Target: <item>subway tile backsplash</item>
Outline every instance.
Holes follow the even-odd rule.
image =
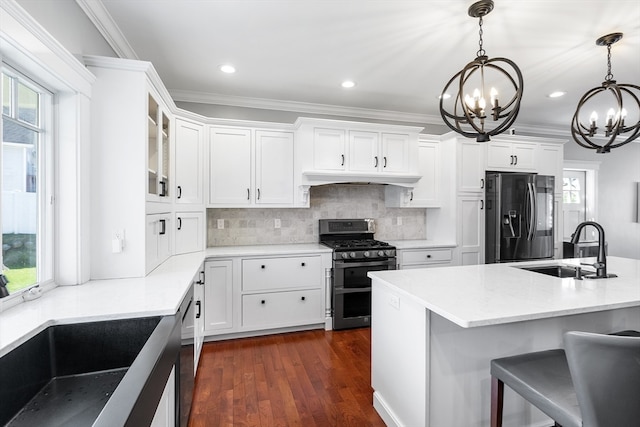
[[[297,208],[275,209],[269,208],[235,209],[207,209],[207,246],[225,246],[298,243],[318,243],[318,220],[326,218],[372,218],[376,220],[376,239],[383,240],[419,239],[426,237],[426,209],[414,208],[386,208],[384,200],[384,185],[372,184],[334,184],[310,188],[310,208]],[[220,219],[224,220],[224,229],[216,228]],[[276,219],[280,220],[280,228],[275,228]]]

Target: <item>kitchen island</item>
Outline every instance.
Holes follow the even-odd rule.
[[[619,277],[608,279],[589,279],[559,278],[525,270],[517,267],[557,263],[577,265],[581,262],[594,263],[592,258],[534,262],[371,272],[372,286],[372,384],[374,391],[374,406],[388,426],[468,427],[490,425],[490,359],[545,349],[562,347],[562,334],[570,330],[605,333],[627,329],[640,330],[640,261],[609,256],[608,269]],[[505,387],[504,426],[550,426],[548,417]]]

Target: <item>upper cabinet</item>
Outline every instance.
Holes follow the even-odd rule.
[[[173,235],[171,217],[174,184],[171,176],[173,120],[169,107],[171,100],[150,63],[112,58],[85,57],[85,63],[96,79],[92,87],[91,104],[91,193],[87,195],[91,205],[91,279],[130,277],[143,277],[171,254]]]
[[[524,142],[504,142],[496,140],[492,141],[487,144],[487,169],[501,171],[535,171],[536,165],[535,161],[537,149],[537,144]]]
[[[233,128],[211,127],[210,132],[209,157],[209,196],[208,205],[214,207],[293,207],[294,189],[293,164],[294,157],[293,132],[261,130],[249,128]]]
[[[174,197],[176,203],[180,205],[190,204],[191,205],[202,205],[204,201],[203,198],[205,180],[203,172],[204,168],[204,125],[199,123],[179,118],[175,120],[175,176]]]
[[[148,177],[147,196],[147,201],[168,201],[170,193],[170,152],[171,148],[170,143],[171,121],[166,110],[162,108],[154,96],[149,93],[147,105],[147,173]]]
[[[417,127],[320,119],[300,118],[296,123],[296,177],[301,176],[298,185],[304,186],[346,182],[367,182],[395,184],[412,188],[420,178],[418,158],[418,135],[421,128]]]
[[[389,207],[423,207],[427,208],[440,207],[441,203],[440,195],[441,189],[441,169],[440,171],[441,158],[440,143],[437,137],[421,136],[418,146],[418,154],[419,174],[422,176],[413,188],[401,187],[393,185],[389,185],[385,187],[385,204]]]

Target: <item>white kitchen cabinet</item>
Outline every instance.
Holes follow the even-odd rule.
[[[154,417],[151,422],[150,427],[175,427],[176,419],[176,405],[175,407],[176,400],[176,391],[175,366],[171,372],[167,381],[156,410]]]
[[[453,265],[453,252],[451,248],[418,248],[414,249],[401,249],[397,251],[398,266],[402,269],[408,269],[434,267]]]
[[[175,213],[175,217],[174,226],[175,224],[174,239],[175,243],[174,250],[174,254],[182,254],[192,252],[200,251],[204,249],[205,245],[204,241],[206,233],[205,224],[205,215],[203,211],[189,212],[180,211]]]
[[[357,172],[376,172],[380,170],[381,161],[379,149],[380,145],[380,134],[376,132],[353,131],[349,131],[348,148],[349,146],[348,157],[348,169]],[[315,143],[322,144],[321,140]]]
[[[562,196],[563,166],[563,145],[559,144],[539,144],[538,152],[536,157],[537,165],[537,172],[541,175],[550,175],[555,177],[555,186],[554,193],[558,196]]]
[[[207,260],[205,264],[204,277],[205,275],[204,296],[204,330],[206,335],[218,333],[233,328],[234,287],[233,260]]]
[[[289,132],[268,131],[240,128],[211,128],[210,135],[209,164],[209,206],[214,207],[286,207],[293,205],[293,133]]]
[[[271,256],[240,256],[222,260],[209,260],[205,262],[205,275],[206,279],[204,308],[206,325],[205,334],[211,338],[223,338],[252,335],[270,330],[292,329],[324,325],[330,320],[330,315],[327,311],[331,304],[327,300],[330,284],[327,278],[327,272],[331,267],[331,252],[322,253],[282,254]]]
[[[411,150],[412,141],[409,134],[403,134],[387,133],[383,132],[381,135],[381,142],[382,156],[377,163],[381,172],[392,173],[408,173],[410,168],[410,162],[409,157]]]
[[[418,145],[418,150],[419,172],[422,176],[413,188],[402,187],[390,185],[385,187],[385,205],[388,207],[407,207],[418,208],[422,207],[426,208],[441,207],[441,202],[440,197],[441,171],[440,167],[441,161],[439,142],[425,139],[421,139]]]
[[[498,171],[535,171],[536,167],[536,161],[537,144],[533,143],[519,142],[504,142],[493,140],[487,143],[487,160],[486,169]]]
[[[469,193],[484,194],[485,171],[484,162],[486,150],[486,144],[478,143],[473,140],[459,138],[457,144],[457,179],[458,183],[457,190],[458,193]],[[451,143],[451,141],[446,141],[446,143]]]
[[[194,317],[194,377],[197,373],[200,357],[204,341],[205,331],[205,314],[203,310],[204,308],[205,284],[205,274],[204,265],[203,263],[194,281],[194,304],[195,308]]]
[[[203,172],[204,170],[204,125],[199,123],[181,118],[176,118],[175,125],[175,152],[174,156],[175,162],[175,200],[176,204],[181,205],[189,204],[194,205],[202,205],[204,200],[203,197],[205,180]]]
[[[145,234],[146,238],[145,242],[146,254],[146,275],[167,259],[171,254],[171,226],[172,222],[170,213],[162,213],[160,214],[150,214],[146,216],[146,230]]]
[[[162,259],[167,256],[166,243],[171,244],[170,235],[173,229],[167,224],[167,236],[157,236],[158,224],[147,224],[148,214],[168,214],[171,220],[173,185],[170,166],[171,141],[173,119],[170,113],[171,100],[151,64],[147,62],[88,56],[83,60],[96,79],[92,86],[91,101],[91,180],[90,191],[87,195],[90,204],[91,224],[91,279],[106,279],[126,277],[143,277]],[[159,196],[164,188],[166,197]]]
[[[466,196],[459,196],[457,204],[457,225],[459,265],[472,265],[484,263],[484,243],[485,239],[484,234],[485,227],[484,208],[484,200],[477,196],[470,195]]]

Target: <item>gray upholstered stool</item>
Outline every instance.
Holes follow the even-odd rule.
[[[566,352],[560,349],[530,353],[491,360],[492,389],[491,410],[491,427],[502,426],[502,412],[504,383],[563,427],[630,426],[638,427],[640,422],[640,337],[627,334],[620,336],[573,332],[568,332],[565,336]]]

